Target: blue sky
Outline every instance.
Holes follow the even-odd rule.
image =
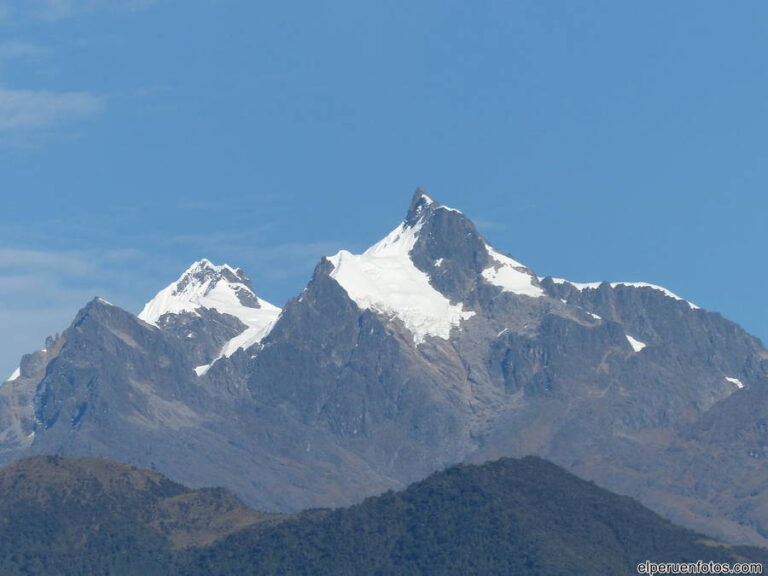
[[[765,263],[768,168],[768,5],[758,1],[646,3],[580,1],[260,2],[238,0],[0,0],[0,325],[0,370],[12,371],[22,353],[41,347],[46,335],[65,329],[80,306],[96,294],[133,311],[199,257],[243,267],[253,278],[258,293],[279,306],[302,289],[319,257],[342,248],[362,250],[398,224],[416,185],[471,216],[492,243],[542,274],[563,276],[575,281],[616,280],[657,282],[708,309],[719,311],[768,342]]]

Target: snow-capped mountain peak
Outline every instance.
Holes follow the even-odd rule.
[[[413,335],[415,344],[423,342],[428,335],[448,339],[452,328],[475,315],[475,311],[467,309],[463,296],[452,291],[456,286],[474,282],[485,282],[500,287],[502,291],[530,297],[540,297],[544,294],[534,275],[521,264],[495,250],[479,236],[471,222],[459,211],[441,205],[419,188],[413,196],[406,218],[394,231],[359,255],[343,250],[328,259],[333,267],[329,274],[361,309],[369,309],[399,318]]]
[[[146,322],[156,325],[160,318],[166,314],[194,313],[199,308],[211,309],[240,318],[248,313],[244,309],[259,309],[270,304],[258,298],[252,289],[250,280],[243,272],[228,265],[216,266],[206,259],[194,263],[186,270],[177,281],[171,284],[157,294],[151,301],[146,304],[139,317]]]
[[[333,267],[330,274],[362,309],[370,309],[399,318],[413,335],[416,344],[423,342],[428,335],[447,339],[452,328],[476,313],[465,309],[461,303],[454,304],[431,285],[429,275],[416,267],[411,257],[411,253],[426,222],[439,205],[423,191],[416,190],[406,219],[384,238],[359,255],[343,250],[328,258]]]
[[[280,313],[281,309],[256,296],[250,280],[242,270],[226,265],[216,266],[206,258],[193,264],[183,273],[179,279],[162,290],[150,301],[144,307],[138,317],[149,324],[159,326],[163,317],[169,315],[188,313],[198,315],[201,308],[233,316],[245,325],[246,329],[230,341],[223,347],[220,356],[229,356],[240,348],[246,348],[258,342],[266,336]]]

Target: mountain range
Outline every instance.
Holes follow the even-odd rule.
[[[462,212],[443,206],[421,190],[415,192],[404,221],[362,255],[344,251],[320,260],[306,289],[280,309],[259,298],[243,270],[200,260],[135,315],[99,298],[88,303],[61,335],[48,339],[44,349],[25,356],[11,379],[0,386],[0,463],[43,454],[103,457],[152,469],[191,487],[225,486],[251,506],[270,512],[294,512],[308,508],[346,506],[391,489],[400,489],[450,465],[537,454],[607,489],[631,496],[673,521],[729,542],[768,545],[768,353],[759,340],[718,314],[701,309],[660,286],[635,282],[578,283],[536,275],[532,270],[489,244]]]

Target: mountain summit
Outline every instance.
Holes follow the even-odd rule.
[[[179,314],[187,312],[197,314],[199,309],[214,310],[223,314],[229,314],[244,321],[247,325],[257,324],[264,325],[264,314],[258,315],[248,310],[265,310],[267,316],[271,315],[273,321],[279,308],[257,297],[253,289],[251,281],[240,268],[236,269],[228,265],[217,266],[204,258],[190,266],[177,281],[162,290],[144,306],[138,317],[151,324],[157,325],[166,314]]]
[[[358,256],[343,250],[327,259],[333,267],[329,274],[361,309],[368,309],[398,318],[412,334],[417,344],[432,336],[448,339],[452,329],[478,313],[470,308],[476,303],[479,284],[490,284],[504,291],[537,299],[544,294],[535,276],[522,265],[492,248],[480,237],[472,223],[460,211],[439,204],[421,190],[416,191],[404,221],[384,238]]]
[[[185,338],[190,339],[201,336],[190,330],[189,321],[202,316],[225,316],[233,327],[235,334],[220,346],[218,353],[211,361],[230,356],[239,349],[246,349],[262,340],[272,327],[280,312],[279,308],[256,296],[250,280],[242,270],[226,265],[217,266],[204,258],[190,266],[179,279],[162,290],[145,305],[138,318],[153,325],[175,330]],[[210,363],[195,368],[199,375],[210,367]]]

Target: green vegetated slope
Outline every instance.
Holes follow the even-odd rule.
[[[247,508],[229,492],[221,489],[191,490],[156,473],[102,459],[63,457],[32,457],[0,469],[0,573],[4,576],[132,575],[141,576],[167,575],[177,548],[193,545],[203,545],[242,527],[272,517]]]
[[[369,499],[357,506],[326,513],[309,512],[269,529],[250,529],[223,540],[193,559],[188,574],[218,576],[267,574],[296,575],[508,575],[635,575],[637,563],[649,559],[655,561],[730,561],[747,558],[757,561],[768,561],[765,550],[719,546],[694,532],[675,526],[629,498],[618,496],[584,481],[541,459],[531,457],[520,460],[505,459],[479,466],[459,466],[434,475],[404,491]]]
[[[768,551],[717,545],[697,534],[669,523],[629,498],[614,495],[537,458],[505,459],[479,466],[460,466],[435,474],[399,493],[391,492],[346,509],[309,511],[291,516],[271,516],[248,510],[225,490],[189,490],[154,473],[99,459],[41,457],[19,462],[0,470],[0,573],[4,575],[146,575],[183,576],[312,575],[546,575],[635,575],[635,564],[646,559],[657,561],[768,561]]]

